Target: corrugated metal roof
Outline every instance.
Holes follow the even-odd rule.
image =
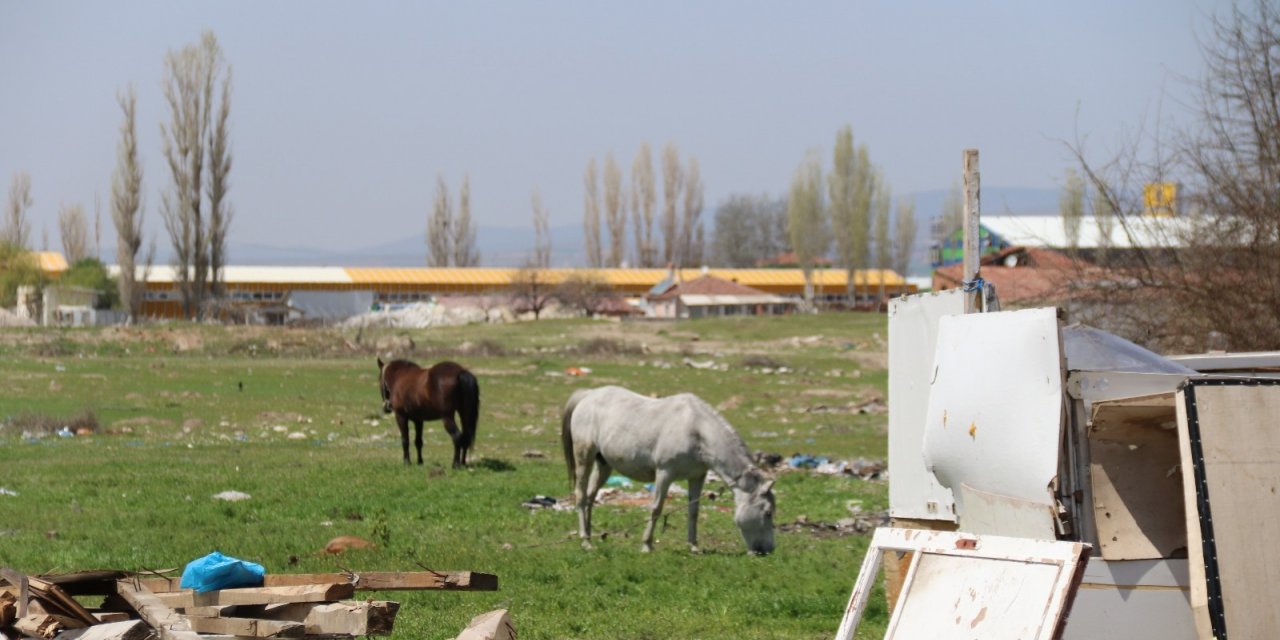
[[[33,252],[39,267],[43,272],[55,274],[65,272],[68,268],[68,264],[64,256],[59,252],[41,251],[43,252]]]
[[[443,268],[228,266],[223,269],[223,281],[228,284],[298,285],[346,285],[356,287],[400,286],[415,287],[473,288],[478,289],[507,287],[520,270],[515,268]],[[678,272],[678,280],[687,282],[708,275],[756,288],[798,288],[804,285],[803,271],[795,269],[683,269]],[[596,279],[616,288],[647,289],[671,275],[667,269],[545,269],[539,271],[547,283],[554,285],[574,276]],[[902,286],[907,282],[894,271],[860,270],[856,279],[860,286],[879,286],[882,277],[887,287]],[[842,269],[814,269],[813,284],[822,287],[845,287],[846,272]],[[169,265],[152,266],[148,281],[155,284],[173,283],[175,270]],[[119,267],[112,265],[107,268],[112,275],[118,275]],[[143,270],[138,267],[139,278]]]
[[[346,270],[340,267],[296,267],[274,266],[227,266],[222,269],[222,281],[227,284],[335,284],[350,285],[352,281]],[[172,265],[151,266],[147,281],[151,283],[174,283],[176,271]],[[108,271],[113,275],[118,275],[119,267],[113,264]],[[143,268],[137,267],[138,278],[142,278]]]

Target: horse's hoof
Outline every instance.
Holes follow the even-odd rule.
[[[581,544],[582,548],[589,551],[594,549],[594,546],[588,541],[584,540]]]
[[[653,549],[651,545],[646,544],[641,547],[640,551],[643,553],[651,553]]]
[[[695,545],[691,546],[690,550],[691,554],[696,555],[701,555],[702,552],[701,552],[700,548]]]

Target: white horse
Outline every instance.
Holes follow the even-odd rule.
[[[702,399],[687,393],[655,400],[616,386],[575,391],[566,405],[562,422],[562,443],[579,515],[579,530],[584,548],[591,548],[591,512],[597,492],[614,470],[635,480],[656,483],[649,519],[642,540],[642,551],[651,552],[654,529],[671,482],[680,479],[689,481],[688,541],[693,552],[698,552],[696,536],[699,501],[708,469],[713,470],[732,487],[736,504],[734,519],[751,554],[766,554],[774,550],[773,517],[775,506],[773,483],[752,463],[746,445],[729,424]]]

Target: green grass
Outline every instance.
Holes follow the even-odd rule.
[[[578,320],[414,330],[322,330],[165,326],[106,330],[19,330],[0,333],[0,430],[0,486],[19,494],[0,497],[0,564],[31,573],[107,568],[134,570],[176,568],[215,549],[264,564],[270,573],[357,570],[475,570],[499,575],[500,592],[399,592],[382,595],[402,602],[395,638],[451,638],[477,613],[508,607],[522,638],[826,638],[835,633],[868,539],[778,532],[778,551],[764,558],[747,557],[726,497],[704,503],[699,530],[703,555],[691,555],[684,544],[685,500],[670,499],[653,555],[638,552],[644,508],[606,505],[596,508],[596,530],[607,534],[590,553],[577,546],[575,513],[523,509],[520,503],[537,494],[565,497],[571,494],[558,440],[561,407],[574,388],[618,383],[644,393],[694,392],[720,408],[753,450],[782,454],[807,453],[837,458],[886,457],[885,415],[861,415],[849,408],[885,396],[884,317],[868,313],[621,324]],[[439,423],[427,424],[424,467],[403,467],[395,423],[379,413],[374,344],[392,334],[411,337],[417,362],[454,358],[476,371],[482,390],[481,423],[471,471],[446,471],[451,449]],[[778,522],[839,520],[853,499],[869,512],[887,507],[885,484],[794,472],[777,479]],[[25,416],[70,417],[88,410],[101,424],[95,436],[24,438],[15,426]],[[331,537],[346,534],[373,540],[379,547],[334,557],[317,553]],[[880,598],[872,598],[867,638],[888,621]],[[210,497],[227,489],[249,493],[247,502],[220,502]],[[583,378],[563,375],[567,366],[591,368]],[[765,372],[769,360],[789,372]]]

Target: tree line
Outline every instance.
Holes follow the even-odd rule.
[[[230,142],[231,69],[212,31],[205,31],[198,42],[166,53],[161,90],[169,112],[169,121],[161,123],[162,155],[170,180],[161,198],[160,213],[173,250],[175,279],[184,318],[203,318],[224,294],[221,277],[227,262],[226,240],[234,212],[229,200],[232,153]],[[116,161],[111,181],[110,216],[117,235],[116,259],[121,271],[114,292],[130,319],[138,319],[142,300],[142,283],[154,259],[154,239],[139,266],[139,254],[143,245],[144,202],[142,192],[144,175],[137,141],[136,92],[130,84],[116,95],[122,114]],[[33,204],[30,175],[20,171],[11,178],[4,228],[0,233],[0,270],[7,275],[1,288],[7,305],[17,284],[40,284],[39,271],[20,266],[31,249],[28,213]],[[95,234],[99,245],[91,257],[88,247],[88,222],[81,204],[62,205],[57,219],[64,253],[73,268],[60,281],[78,285],[77,269],[92,271],[99,288],[107,281],[100,257],[100,210],[95,205]]]

